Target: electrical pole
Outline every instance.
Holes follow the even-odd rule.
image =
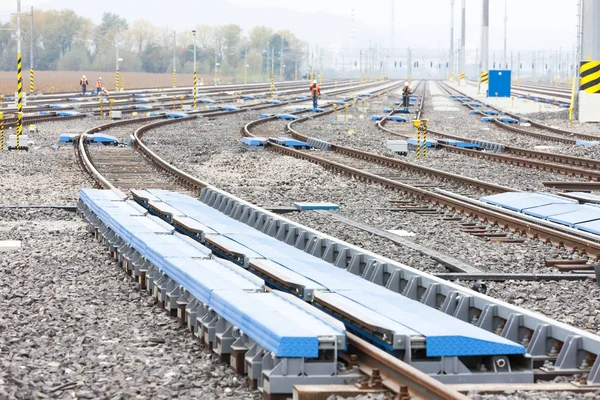
[[[482,23],[481,46],[481,72],[489,72],[489,0],[483,0],[482,15]],[[478,88],[481,88],[482,83],[480,78]],[[487,87],[487,82],[484,87],[484,91]]]
[[[118,91],[119,89],[120,78],[119,75],[119,45],[120,33],[118,27],[117,30],[115,40],[116,61],[116,75],[115,73],[116,81],[116,86],[115,91]]]
[[[461,45],[459,63],[461,77],[460,82],[461,86],[462,85],[466,84],[465,80],[461,75],[465,73],[466,65],[466,6],[466,0],[462,0],[461,9]]]
[[[450,66],[450,79],[452,79],[454,74],[454,6],[455,0],[451,0],[450,21],[450,58],[449,62]]]
[[[283,64],[284,66],[283,59],[284,42],[284,38],[282,35],[281,37],[280,56],[280,80],[283,81],[284,69]]]
[[[173,34],[173,86],[174,88],[177,86],[176,83],[176,38],[176,32],[174,29]]]
[[[505,0],[505,7],[504,26],[504,42],[503,57],[503,61],[506,68],[507,60],[507,11],[507,0]]]
[[[193,88],[193,108],[197,110],[197,73],[196,52],[196,30],[192,30],[193,36]]]
[[[391,23],[390,44],[390,49],[393,54],[393,51],[395,47],[395,12],[394,1],[396,0],[390,0],[391,10]]]
[[[30,94],[34,94],[34,28],[33,17],[34,19],[33,11],[33,7],[31,7],[30,22],[30,63]]]

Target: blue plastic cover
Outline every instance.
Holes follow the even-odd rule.
[[[470,110],[469,113],[471,115],[476,115],[481,113],[477,110]]]
[[[118,143],[118,141],[116,137],[106,134],[100,132],[98,133],[93,134],[93,142],[96,143]]]
[[[371,118],[371,120],[376,121],[378,121],[382,119],[383,117],[379,115],[373,115]]]
[[[553,216],[549,217],[548,220],[554,222],[573,227],[577,225],[582,224],[593,221],[600,220],[600,206],[595,205],[591,204],[587,204],[583,205],[580,205],[577,210],[566,213]]]
[[[136,97],[135,102],[140,103],[148,103],[149,101],[149,99],[141,98],[137,98]]]
[[[277,100],[269,100],[268,103],[271,104],[278,105],[276,104],[281,104],[281,101]]]
[[[236,111],[240,109],[238,107],[230,106],[222,106],[221,109],[225,111]]]
[[[390,116],[386,118],[391,121],[400,122],[407,122],[407,118],[406,117],[398,116]]]
[[[309,111],[312,112],[318,113],[323,112],[324,112],[324,109],[320,108],[310,108]]]
[[[62,104],[51,104],[48,106],[52,109],[66,109],[71,108],[71,106]]]
[[[151,106],[141,105],[136,105],[136,107],[134,107],[138,110],[150,110],[154,107]]]
[[[243,144],[245,144],[249,146],[265,146],[267,143],[267,139],[263,137],[243,137],[241,140]]]
[[[215,103],[215,100],[209,99],[200,99],[199,101],[202,103],[207,103],[205,104],[211,103]]]
[[[552,204],[576,204],[577,201],[555,195],[544,193],[511,192],[510,192],[481,197],[481,201],[519,212],[521,212],[526,209]]]
[[[550,204],[542,206],[526,209],[522,211],[524,214],[533,216],[539,218],[546,219],[549,217],[567,213],[570,212],[575,211],[579,208],[579,204]]]
[[[394,112],[397,113],[408,114],[411,112],[408,109],[404,108],[402,109],[398,109]]]
[[[481,120],[483,122],[493,122],[493,118],[491,117],[482,117]]]
[[[294,120],[298,119],[298,117],[294,115],[290,114],[279,114],[276,116],[280,119],[287,120]]]
[[[76,141],[76,140],[79,136],[79,134],[71,133],[61,133],[59,138],[59,142],[67,143]]]
[[[510,117],[500,117],[499,120],[505,123],[518,123],[518,120]]]
[[[183,118],[189,116],[188,114],[181,112],[169,112],[171,113],[167,113],[166,116],[167,118],[172,119]]]

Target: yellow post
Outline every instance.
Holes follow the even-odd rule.
[[[572,81],[572,87],[571,100],[569,110],[569,118],[571,126],[572,126],[573,120],[573,112],[575,100],[576,84],[576,78],[577,77],[573,76]]]
[[[33,94],[34,92],[34,69],[32,68],[30,68],[30,94]]]
[[[270,94],[270,98],[273,99],[274,95],[275,87],[275,83],[274,72],[272,72],[271,75],[271,81]]]
[[[115,91],[119,92],[119,85],[120,81],[119,72],[120,71],[116,70],[116,76]]]
[[[109,102],[109,119],[112,120],[113,118],[113,114],[112,109],[114,101],[114,99],[110,99]]]
[[[4,117],[2,113],[0,113],[0,152],[3,152],[5,147],[5,132],[4,121]]]
[[[421,149],[421,121],[419,120],[413,120],[413,126],[417,128],[417,159],[420,159]]]
[[[344,107],[344,122],[347,122],[347,114],[348,104],[345,104]]]
[[[183,111],[183,101],[185,97],[186,96],[182,95],[180,97],[180,110]]]
[[[103,117],[103,102],[101,97],[98,99],[100,104],[99,103],[100,113],[100,118],[102,121]]]
[[[175,89],[177,82],[177,74],[175,68],[173,71],[173,86]]]
[[[19,150],[20,148],[20,136],[22,132],[22,110],[23,106],[22,97],[23,82],[22,75],[22,57],[19,52],[17,62],[17,69],[18,81],[17,90],[18,94],[17,95],[17,105],[18,113],[17,111],[16,132],[16,149]]]
[[[428,121],[427,119],[423,119],[422,121],[421,119],[423,134],[423,143],[424,141],[423,150],[423,158],[426,158],[427,156],[427,127]]]
[[[122,93],[125,89],[124,82],[124,75],[121,75],[121,91]]]
[[[176,111],[176,103],[177,97],[175,96],[173,96],[173,111]]]
[[[334,117],[336,122],[338,122],[338,117],[337,104],[334,103],[333,105],[334,111]]]
[[[0,108],[1,108],[3,107],[4,95],[0,95]]]
[[[193,76],[193,109],[196,110],[197,108],[197,71],[198,70],[194,69]]]

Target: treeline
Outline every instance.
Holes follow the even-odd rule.
[[[116,14],[104,13],[100,24],[96,25],[91,20],[81,17],[71,10],[43,11],[35,10],[33,40],[35,70],[114,71],[116,62],[115,42],[119,42],[120,71],[163,73],[173,71],[173,51],[174,45],[173,30],[156,26],[142,18],[130,23]],[[274,49],[274,72],[279,77],[281,55],[283,60],[286,79],[293,79],[296,61],[299,67],[306,58],[306,45],[287,30],[276,32],[265,26],[257,26],[245,34],[239,25],[232,24],[215,27],[207,25],[195,26],[198,74],[214,74],[216,52],[220,75],[239,76],[244,73],[244,61],[247,60],[249,76],[264,74],[271,69],[271,49]],[[0,25],[0,70],[16,70],[16,16],[11,21]],[[178,72],[193,73],[193,43],[192,28],[184,32],[178,32],[176,39],[176,67]],[[22,16],[22,41],[23,69],[29,69],[30,37],[28,16]]]

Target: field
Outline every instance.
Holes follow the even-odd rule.
[[[88,72],[66,71],[35,71],[35,93],[41,93],[50,94],[54,92],[71,92],[80,90],[79,81],[84,72],[91,86],[95,86],[96,81],[98,77],[102,77],[105,87],[110,91],[115,89],[115,72]],[[173,77],[172,73],[166,74],[158,74],[134,72],[123,72],[125,83],[125,89],[138,88],[172,87]],[[16,72],[8,71],[0,71],[0,92],[7,95],[15,92],[17,87],[17,79]],[[177,86],[193,86],[193,74],[177,74]],[[29,70],[23,70],[23,76],[24,80],[23,87],[24,91],[29,92]],[[205,84],[212,84],[212,76],[208,75],[198,75],[198,83],[203,76]],[[223,79],[221,83],[226,83],[227,79]],[[88,90],[92,89],[88,86]]]

